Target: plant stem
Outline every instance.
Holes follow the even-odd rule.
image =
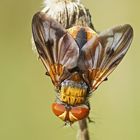
[[[85,119],[81,120],[77,123],[79,123],[79,127],[78,134],[77,136],[78,140],[90,140],[88,128],[87,120]]]

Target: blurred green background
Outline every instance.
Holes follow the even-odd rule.
[[[10,1],[2,0],[0,2],[0,140],[57,140],[75,140],[78,126],[76,123],[71,127],[63,127],[64,123],[53,115],[51,111],[51,104],[55,98],[53,87],[49,78],[45,76],[45,69],[39,60],[38,62],[36,56],[32,51],[31,46],[31,21],[33,14],[43,8],[42,0],[14,0]],[[90,10],[94,24],[97,30],[103,30],[114,25],[124,23],[128,23],[133,26],[135,34],[133,42],[128,53],[122,62],[109,78],[108,82],[104,82],[100,87],[93,95],[90,99],[91,103],[91,112],[90,117],[96,122],[89,125],[91,140],[140,140],[140,83],[139,78],[140,66],[140,0],[83,0],[82,3]]]

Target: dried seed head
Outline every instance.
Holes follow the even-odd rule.
[[[61,24],[62,24],[64,28],[69,28],[76,25],[87,26],[93,29],[94,29],[93,25],[91,21],[91,16],[89,10],[84,7],[80,2],[80,0],[46,0],[45,3],[45,7],[42,11],[57,21]]]
[[[44,2],[46,6],[51,5],[55,3],[64,2],[71,2],[80,3],[80,0],[45,0]]]

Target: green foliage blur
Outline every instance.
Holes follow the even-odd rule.
[[[43,66],[31,49],[32,48],[31,41],[31,21],[34,13],[42,9],[43,5],[41,0],[13,0],[9,1],[1,0],[0,5],[0,140],[72,140],[76,139],[76,135],[78,126],[76,122],[72,127],[63,127],[64,123],[53,115],[51,109],[51,105],[55,99],[55,93],[50,79],[45,76],[45,70]],[[103,83],[90,99],[91,105],[91,112],[90,117],[96,122],[89,125],[91,140],[140,140],[140,84],[139,78],[140,66],[140,14],[140,0],[83,0],[82,2],[90,11],[94,25],[97,31],[101,31],[107,29],[107,28],[117,24],[128,23],[132,25],[134,29],[134,39],[130,49],[122,62],[109,78],[109,81]]]

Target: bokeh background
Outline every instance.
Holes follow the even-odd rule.
[[[32,51],[31,46],[31,21],[33,14],[43,7],[42,0],[1,0],[0,3],[0,140],[68,140],[75,140],[78,126],[76,123],[71,127],[63,127],[64,123],[53,115],[51,108],[51,104],[55,98],[53,87],[49,78],[45,76],[45,70],[40,61],[38,61],[36,56]],[[109,78],[108,82],[104,82],[93,95],[90,99],[91,105],[91,112],[90,116],[96,123],[89,123],[89,127],[91,138],[91,140],[140,140],[140,62],[140,0],[83,0],[82,2],[90,11],[92,15],[92,19],[97,30],[100,31],[117,24],[128,23],[132,25],[134,29],[134,39],[130,49],[122,62]]]

